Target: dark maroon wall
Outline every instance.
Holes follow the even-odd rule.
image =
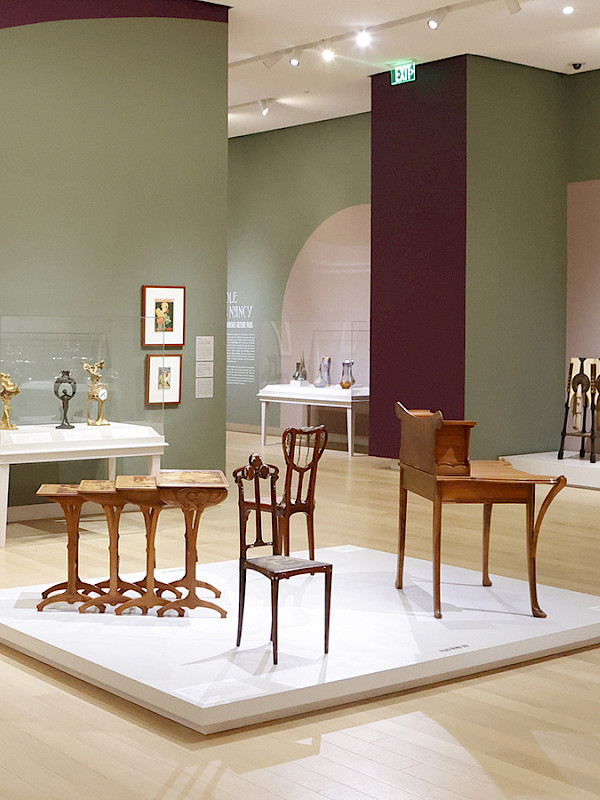
[[[441,409],[447,418],[463,418],[464,408],[465,348],[466,194],[466,56],[418,66],[416,81],[392,87],[389,72],[372,77],[372,226],[370,454],[394,458],[398,456],[399,430],[394,408],[397,399],[410,408]]]
[[[165,17],[199,19],[212,21],[227,22],[228,6],[193,0],[0,0],[0,28],[4,28],[36,23],[69,19],[89,19],[131,17]]]

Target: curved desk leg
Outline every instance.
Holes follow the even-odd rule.
[[[546,614],[539,605],[537,594],[536,571],[536,556],[537,546],[541,525],[545,515],[551,503],[558,493],[563,489],[567,482],[565,476],[560,476],[552,486],[545,498],[538,513],[537,519],[534,519],[535,491],[535,484],[532,488],[530,500],[527,505],[527,547],[529,583],[532,613],[534,617],[545,618]]]
[[[533,486],[530,491],[530,495],[526,505],[526,525],[527,547],[528,573],[529,585],[532,613],[534,617],[545,618],[546,614],[539,605],[537,596],[536,575],[536,552],[535,529],[535,487]]]

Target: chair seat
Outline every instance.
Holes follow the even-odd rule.
[[[248,566],[267,572],[278,574],[290,572],[297,573],[301,571],[309,572],[313,570],[320,570],[330,566],[330,564],[323,562],[300,558],[293,556],[273,555],[245,559]]]

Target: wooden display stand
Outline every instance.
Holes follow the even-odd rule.
[[[574,436],[580,438],[579,458],[585,458],[585,445],[586,439],[590,439],[590,462],[595,464],[596,458],[595,445],[597,421],[596,415],[598,400],[598,393],[600,377],[600,360],[596,358],[589,358],[580,357],[571,359],[568,373],[564,416],[560,447],[557,458],[562,460],[564,456],[565,436]],[[567,431],[569,419],[571,419],[572,429]],[[588,409],[589,411],[589,429],[588,426]]]
[[[173,470],[160,472],[157,478],[150,476],[119,476],[116,481],[94,480],[83,481],[78,485],[41,485],[38,494],[58,502],[63,509],[67,523],[68,539],[68,560],[67,581],[56,584],[43,592],[43,601],[37,605],[40,612],[46,605],[61,601],[70,603],[81,602],[79,610],[82,614],[92,608],[104,613],[106,605],[116,606],[116,615],[130,608],[140,608],[144,614],[152,607],[159,606],[158,615],[163,616],[166,611],[175,610],[182,617],[186,608],[207,607],[226,617],[226,612],[222,607],[198,597],[197,588],[206,588],[218,597],[222,594],[216,587],[196,577],[198,530],[201,516],[205,508],[219,504],[226,498],[228,486],[225,476],[220,470]],[[106,517],[109,536],[109,579],[95,585],[80,581],[78,574],[79,521],[82,503],[86,500],[101,504]],[[155,538],[159,514],[164,506],[175,506],[181,508],[184,516],[186,546],[184,576],[173,583],[158,582],[154,575],[156,557]],[[134,584],[124,580],[119,576],[119,522],[123,508],[128,501],[138,505],[144,517],[146,533],[146,577]],[[168,591],[174,595],[174,599],[166,599],[161,594]],[[132,591],[141,596],[132,598],[125,593]],[[184,597],[178,587],[186,589],[188,593]],[[97,593],[99,597],[90,597],[90,593]]]

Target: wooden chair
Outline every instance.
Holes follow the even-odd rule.
[[[566,484],[566,478],[534,475],[516,470],[506,461],[469,461],[469,433],[476,423],[471,421],[444,421],[441,412],[417,411],[410,412],[398,401],[395,411],[401,423],[398,564],[396,587],[402,590],[408,490],[433,501],[433,570],[434,616],[441,619],[440,579],[442,503],[483,503],[483,586],[491,586],[488,569],[490,528],[492,507],[496,503],[518,503],[526,506],[526,538],[529,586],[532,614],[536,617],[546,617],[538,602],[536,582],[536,548],[542,521],[552,500]],[[535,488],[539,484],[551,486],[535,519]]]
[[[239,563],[239,608],[237,638],[236,646],[240,646],[243,620],[247,570],[253,570],[262,574],[271,581],[271,603],[272,607],[271,638],[273,649],[273,663],[278,664],[278,600],[279,582],[297,575],[323,573],[325,581],[325,653],[328,653],[332,570],[332,564],[281,555],[281,540],[278,528],[278,510],[275,487],[279,474],[277,467],[263,463],[259,454],[252,454],[249,459],[249,464],[234,471],[233,476],[238,487],[239,495],[240,556]],[[248,542],[248,520],[253,511],[255,515],[255,530],[252,541]],[[262,515],[266,512],[271,516],[270,532],[263,537]],[[249,558],[248,551],[260,547],[270,549],[270,554]],[[261,501],[261,484],[268,487],[268,505],[264,488]],[[245,492],[246,486],[252,486],[248,499]]]
[[[293,514],[300,513],[306,514],[309,558],[314,560],[314,500],[318,463],[326,446],[328,436],[325,425],[315,427],[295,428],[287,428],[282,435],[282,444],[286,467],[283,495],[277,501],[277,515],[279,522],[279,531],[285,555],[290,554],[290,518]]]

